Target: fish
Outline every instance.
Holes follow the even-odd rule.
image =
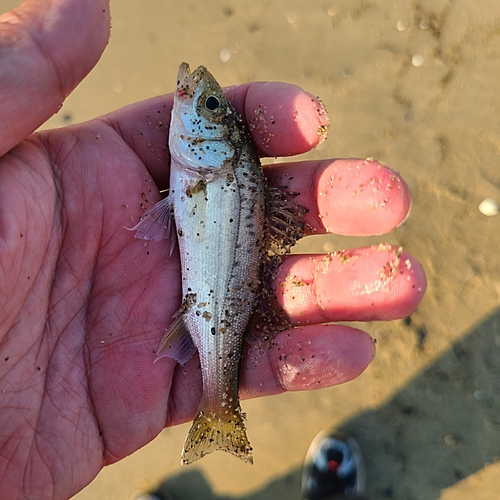
[[[135,228],[137,238],[149,240],[169,239],[178,243],[181,263],[182,287],[182,303],[163,338],[157,353],[160,357],[166,355],[183,364],[198,350],[202,375],[203,394],[181,454],[181,463],[189,464],[216,450],[226,451],[248,463],[254,463],[238,392],[238,375],[244,340],[251,338],[250,330],[254,329],[267,338],[272,333],[292,326],[279,306],[274,295],[265,284],[269,282],[282,254],[303,235],[305,209],[289,201],[295,194],[286,192],[285,188],[270,188],[263,172],[258,152],[242,120],[211,73],[203,65],[191,72],[188,63],[182,63],[179,69],[169,132],[170,170],[169,195],[147,211]]]

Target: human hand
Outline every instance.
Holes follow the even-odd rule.
[[[166,426],[192,419],[201,395],[201,377],[196,357],[181,367],[168,358],[153,365],[154,352],[181,299],[178,253],[169,256],[169,243],[142,242],[122,228],[137,222],[143,208],[160,199],[158,190],[168,187],[168,152],[164,149],[173,97],[165,96],[142,102],[84,124],[28,135],[48,118],[97,61],[107,41],[110,17],[106,0],[30,0],[17,13],[0,18],[1,69],[0,78],[0,186],[0,306],[1,310],[0,337],[0,490],[6,498],[68,498],[89,483],[103,466],[121,459],[153,439]],[[327,256],[287,256],[275,283],[280,302],[298,328],[279,334],[270,350],[259,356],[247,345],[241,371],[241,396],[254,397],[286,391],[324,387],[351,380],[364,370],[374,355],[373,339],[359,330],[323,322],[343,320],[397,319],[406,316],[418,305],[425,288],[425,276],[415,259],[385,245]],[[405,219],[411,203],[407,187],[398,175],[375,162],[357,160],[325,160],[273,166],[266,170],[271,182],[301,193],[296,201],[310,209],[306,221],[319,233],[329,231],[356,235],[387,232]],[[297,88],[282,84],[246,84],[227,91],[238,111],[244,115],[257,145],[269,156],[297,154],[315,146],[321,139],[317,132],[326,119],[317,112],[317,101]],[[259,109],[266,109],[267,132]]]

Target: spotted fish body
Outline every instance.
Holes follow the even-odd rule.
[[[281,321],[282,329],[290,326],[281,316],[272,300],[275,295],[263,293],[263,273],[270,269],[268,256],[271,244],[286,250],[302,235],[303,224],[301,208],[286,201],[282,190],[270,190],[267,186],[255,147],[239,116],[214,78],[204,66],[191,73],[187,64],[183,63],[179,69],[169,136],[171,158],[170,189],[168,196],[149,211],[134,229],[138,238],[150,239],[175,238],[171,221],[173,213],[181,263],[183,303],[159,348],[159,354],[173,357],[182,364],[198,349],[203,382],[203,395],[182,452],[182,463],[188,464],[218,449],[231,453],[249,463],[254,462],[238,397],[238,374],[244,336],[248,331],[253,316],[258,316],[257,305],[265,296],[265,328]]]
[[[182,65],[179,72],[170,132],[169,144],[171,155],[171,192],[181,257],[184,304],[183,320],[199,353],[203,380],[203,397],[183,450],[183,462],[189,463],[216,449],[223,449],[248,462],[252,462],[251,446],[247,438],[238,396],[238,375],[243,339],[256,304],[263,251],[266,185],[257,153],[236,112],[211,74],[202,66],[190,74],[187,65]]]
[[[170,193],[135,227],[138,238],[159,239],[168,236],[170,213],[174,216],[181,261],[183,302],[176,319],[164,338],[160,351],[184,363],[193,352],[190,340],[182,336],[185,328],[199,353],[203,382],[203,394],[198,411],[187,437],[182,454],[182,463],[190,463],[217,449],[225,450],[248,462],[253,461],[238,395],[238,373],[243,341],[258,299],[262,263],[265,250],[264,240],[266,184],[257,152],[240,118],[207,68],[200,67],[192,73],[184,62],[179,71],[170,128],[169,145],[171,156]]]

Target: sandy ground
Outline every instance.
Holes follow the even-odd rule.
[[[113,25],[111,43],[98,65],[48,125],[52,127],[83,121],[141,99],[172,91],[179,62],[186,61],[193,67],[203,63],[226,85],[255,80],[281,80],[294,83],[321,97],[329,111],[332,124],[328,142],[307,157],[373,157],[403,174],[414,194],[412,215],[402,227],[380,238],[315,237],[301,243],[300,252],[321,252],[384,241],[403,246],[423,263],[429,282],[428,293],[412,317],[397,322],[368,324],[364,327],[378,339],[378,357],[361,377],[345,385],[310,393],[296,393],[244,402],[256,463],[253,468],[224,453],[216,453],[189,467],[179,466],[179,455],[188,425],[165,430],[157,439],[132,456],[105,470],[74,499],[128,500],[160,486],[172,492],[175,499],[299,499],[301,463],[311,439],[325,427],[346,429],[360,441],[367,462],[370,499],[435,500],[498,499],[500,478],[500,330],[500,216],[487,217],[478,212],[478,204],[487,197],[500,201],[500,144],[500,3],[496,0],[428,0],[220,1],[112,0]],[[19,2],[0,0],[1,11]]]

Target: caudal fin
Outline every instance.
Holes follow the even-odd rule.
[[[246,430],[244,422],[245,415],[239,408],[230,416],[221,416],[213,412],[208,412],[200,411],[195,418],[187,436],[182,453],[181,458],[182,464],[189,464],[216,450],[223,450],[236,456],[246,462],[253,464],[252,449],[246,434]]]

